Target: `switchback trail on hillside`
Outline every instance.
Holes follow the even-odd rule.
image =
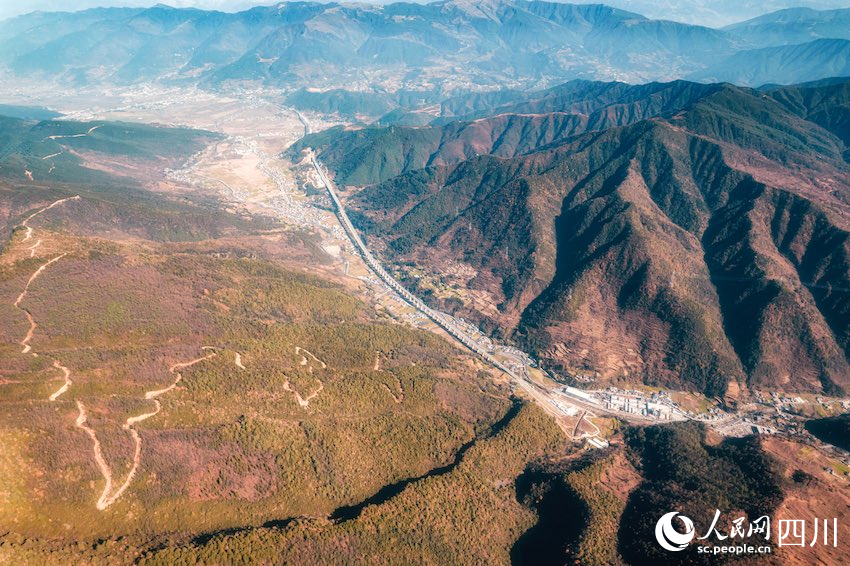
[[[113,492],[114,478],[111,468],[103,456],[101,444],[94,429],[87,425],[87,414],[85,406],[80,400],[76,402],[79,413],[75,424],[91,438],[93,445],[94,459],[105,481],[104,488],[96,504],[97,510],[104,510],[117,501],[128,489],[138,470],[141,460],[142,438],[134,426],[158,414],[161,410],[161,404],[158,398],[174,389],[182,379],[181,370],[213,357],[217,354],[213,351],[205,356],[186,362],[175,363],[169,368],[169,372],[175,377],[172,383],[164,388],[146,392],[144,398],[154,402],[154,410],[149,412],[127,418],[122,428],[129,432],[134,443],[134,453],[131,468],[121,486]],[[213,349],[206,346],[204,349]]]
[[[52,265],[68,255],[66,251],[41,264],[30,276],[24,288],[17,298],[13,305],[17,309],[23,312],[30,326],[25,336],[19,343],[22,347],[22,354],[30,353],[36,358],[38,354],[32,350],[31,341],[38,325],[29,309],[20,305],[26,298],[33,283]],[[30,214],[21,224],[26,230],[21,243],[25,243],[32,239],[35,231],[30,223],[33,219],[47,211],[67,202],[80,200],[79,195],[58,200]],[[55,401],[69,389],[72,384],[70,369],[66,367],[57,359],[53,358],[53,367],[61,371],[64,381],[63,385],[48,397],[50,401]],[[44,239],[38,239],[36,243],[26,249],[29,253],[30,258],[35,257],[36,250],[42,245]]]

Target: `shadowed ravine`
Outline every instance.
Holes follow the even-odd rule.
[[[340,507],[331,514],[330,518],[337,521],[343,521],[357,518],[366,507],[383,503],[402,492],[404,488],[412,483],[429,478],[444,475],[452,471],[461,461],[466,453],[475,443],[494,436],[504,429],[516,415],[521,407],[521,403],[514,401],[513,405],[502,418],[491,426],[486,432],[461,446],[452,462],[443,466],[433,469],[419,476],[407,479],[385,486],[372,496],[355,505]]]
[[[381,488],[378,492],[357,504],[339,507],[329,515],[330,519],[340,522],[356,519],[366,507],[383,503],[401,493],[408,485],[428,478],[441,476],[451,472],[462,460],[467,451],[476,443],[485,440],[494,436],[504,429],[518,413],[523,404],[514,398],[512,405],[502,418],[489,427],[486,431],[461,446],[450,463],[430,470],[422,475],[405,479]],[[227,536],[249,531],[255,527],[247,526],[224,529],[199,535],[191,540],[193,544],[202,545],[219,536]],[[284,528],[296,518],[266,521],[260,526],[268,528]]]
[[[516,480],[517,498],[535,511],[538,516],[538,521],[533,527],[521,535],[512,548],[510,554],[512,564],[520,566],[525,565],[543,566],[550,565],[561,565],[567,563],[567,552],[569,547],[577,542],[585,527],[589,515],[586,506],[578,495],[565,484],[563,470],[549,470],[541,468],[527,470]]]

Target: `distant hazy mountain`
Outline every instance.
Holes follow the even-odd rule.
[[[745,85],[763,85],[767,83],[790,83],[811,81],[824,77],[850,76],[850,40],[838,39],[822,39],[798,45],[772,47],[743,51],[723,60],[703,71],[690,76],[695,80],[714,81],[722,81]]]
[[[0,64],[20,75],[58,79],[67,84],[131,83],[154,80],[211,85],[248,82],[295,88],[338,89],[395,93],[400,90],[458,92],[511,87],[520,89],[539,88],[576,78],[642,82],[683,78],[732,80],[741,84],[786,83],[823,78],[844,73],[843,52],[840,42],[770,52],[763,49],[808,43],[814,40],[850,40],[850,10],[784,10],[720,30],[645,17],[636,13],[597,4],[571,4],[518,0],[444,0],[426,5],[401,3],[383,5],[294,2],[230,13],[165,7],[96,9],[75,13],[35,13],[0,22]],[[318,107],[339,105],[343,110],[374,109],[386,100],[351,100],[342,92],[329,99],[305,94],[300,101]]]
[[[847,7],[847,2],[842,0],[608,0],[606,4],[623,9],[634,11],[656,19],[668,19],[687,23],[712,27],[720,27],[760,16],[769,12],[804,6],[811,9],[822,10]]]
[[[742,46],[753,47],[753,43],[725,31],[661,20],[601,5],[579,5],[518,0],[446,0],[430,4],[352,4],[284,3],[233,14],[157,6],[153,8],[96,9],[77,13],[35,13],[0,23],[0,62],[18,74],[60,78],[73,84],[107,82],[130,83],[152,79],[220,84],[230,81],[255,81],[282,86],[380,88],[392,91],[405,86],[418,89],[436,84],[451,90],[511,85],[543,86],[571,78],[615,79],[636,82],[671,79],[702,71],[708,62],[734,55]],[[777,76],[772,81],[782,83],[785,77]]]
[[[729,26],[724,29],[745,41],[762,46],[798,44],[824,38],[839,39],[850,39],[850,8],[820,11],[804,8],[794,8],[779,11]]]
[[[752,49],[744,49],[725,59],[717,60],[706,69],[692,74],[689,79],[732,82],[736,84],[757,85],[768,83],[781,83],[785,84],[809,81],[825,77],[850,76],[850,9],[843,9],[819,11],[806,8],[792,8],[768,14],[724,28],[726,32],[735,37],[741,46],[750,45]]]
[[[840,0],[765,0],[761,1],[747,0],[610,0],[605,3],[611,6],[639,13],[654,19],[665,19],[702,26],[718,27],[738,22],[770,12],[787,8],[804,7],[823,10],[848,6]],[[0,2],[0,19],[37,11],[77,11],[107,5],[133,7],[147,7],[154,4],[156,0],[113,0],[109,2],[102,0],[28,0],[24,3]],[[234,11],[248,9],[253,6],[276,4],[272,1],[254,0],[168,0],[165,4],[175,7],[193,7],[211,10]],[[577,0],[578,4],[593,4],[598,2]],[[375,4],[386,4],[391,2],[378,0]],[[415,3],[424,4],[428,2],[419,0]]]
[[[53,11],[76,11],[100,7],[105,5],[129,7],[148,7],[156,3],[155,0],[28,0],[24,2],[0,2],[0,19],[17,16],[36,11],[48,12]],[[252,0],[167,0],[166,4],[175,7],[195,7],[205,9],[233,11],[247,9],[257,4],[272,3]]]
[[[392,127],[326,131],[304,139],[302,144],[317,148],[340,184],[364,187],[348,199],[355,221],[394,263],[430,266],[443,273],[462,264],[473,276],[466,285],[498,304],[498,314],[456,302],[442,304],[496,332],[515,336],[550,365],[571,374],[593,368],[606,378],[639,377],[676,388],[685,387],[719,395],[729,380],[746,381],[751,387],[833,392],[850,390],[850,132],[850,80],[760,90],[684,82],[635,86],[578,81],[488,108],[478,99],[472,117],[424,128]]]

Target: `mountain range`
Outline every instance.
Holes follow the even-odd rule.
[[[668,19],[681,22],[712,27],[723,27],[756,18],[767,13],[791,9],[805,5],[808,9],[827,10],[847,7],[846,3],[839,0],[808,0],[804,2],[799,0],[713,0],[709,1],[701,0],[607,0],[607,4],[618,8],[643,14],[654,19]]]
[[[598,4],[570,4],[517,0],[445,0],[424,5],[400,3],[384,5],[290,2],[232,13],[163,7],[94,9],[73,13],[34,13],[0,22],[0,64],[16,75],[58,80],[66,84],[128,84],[154,80],[215,86],[246,82],[285,87],[339,88],[393,92],[404,88],[422,91],[458,92],[508,86],[541,88],[575,78],[637,82],[683,78],[732,81],[747,85],[796,82],[849,73],[846,56],[850,25],[850,10],[785,10],[720,29],[656,19]],[[826,52],[822,40],[831,40]]]
[[[427,295],[430,281],[450,273],[466,273],[465,286],[499,308],[490,312],[478,302],[432,294],[432,301],[478,322],[495,334],[513,337],[566,377],[591,376],[601,379],[642,379],[649,384],[693,388],[716,396],[735,386],[835,393],[850,389],[850,166],[850,81],[834,80],[757,90],[722,84],[707,85],[682,81],[641,85],[576,81],[488,108],[486,99],[454,100],[453,107],[472,110],[469,115],[423,127],[336,128],[305,138],[294,150],[315,147],[340,185],[350,187],[347,198],[357,225],[392,263],[428,266],[430,278],[411,275],[406,283]]]
[[[425,5],[292,2],[234,13],[169,8],[103,8],[74,13],[35,13],[0,23],[0,133],[0,564],[116,565],[233,564],[684,565],[849,563],[846,546],[817,541],[796,545],[798,523],[848,524],[850,509],[850,82],[850,10],[788,9],[714,29],[643,16],[707,18],[759,10],[753,0],[618,1],[612,6],[513,0],[446,0]],[[207,5],[244,0],[173,0]],[[787,6],[788,0],[765,0],[764,9]]]

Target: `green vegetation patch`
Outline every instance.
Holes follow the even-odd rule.
[[[758,437],[727,439],[715,447],[706,443],[704,426],[693,423],[678,424],[626,429],[625,437],[630,456],[645,479],[630,496],[622,517],[619,532],[619,549],[626,562],[639,563],[654,560],[665,563],[686,564],[716,563],[718,557],[698,554],[694,545],[673,557],[656,544],[654,533],[655,523],[665,513],[675,510],[692,519],[701,537],[712,523],[716,509],[721,511],[720,528],[725,534],[733,518],[745,515],[752,520],[764,515],[772,515],[784,498],[781,486],[782,476],[777,464],[761,447]],[[718,540],[706,539],[705,543],[710,544]]]
[[[39,323],[32,344],[39,357],[21,356],[18,343],[26,330],[26,320],[16,308],[0,311],[24,323],[4,326],[1,353],[5,394],[0,405],[0,438],[6,439],[13,458],[1,460],[2,473],[15,478],[1,495],[13,506],[5,524],[15,527],[0,538],[1,557],[13,563],[106,562],[107,543],[129,562],[143,549],[230,529],[250,528],[300,517],[328,517],[341,508],[357,506],[385,489],[450,465],[509,408],[506,397],[483,391],[489,379],[463,363],[456,349],[435,335],[375,320],[371,310],[336,284],[261,259],[221,257],[206,244],[175,246],[102,244],[50,233],[76,250],[49,268],[31,288],[25,304]],[[123,426],[128,418],[156,410],[146,393],[174,385],[178,370],[182,377],[175,387],[158,395],[159,413],[134,425],[142,442],[140,464],[126,492],[104,512],[94,508],[105,482],[94,460],[91,439],[76,425],[78,400],[86,405],[87,423],[96,433],[118,489],[131,469],[135,440]],[[40,261],[23,260],[0,270],[0,291],[12,301]],[[53,404],[47,398],[62,384],[61,374],[51,363],[55,357],[72,371],[73,385]],[[190,366],[168,370],[175,364],[212,354],[216,355]],[[507,439],[537,446],[533,431],[531,439]],[[499,469],[499,462],[485,464],[490,471]]]
[[[509,549],[519,536],[535,522],[534,514],[516,501],[513,482],[530,461],[545,452],[560,447],[563,441],[561,431],[542,411],[532,406],[524,406],[491,438],[474,443],[456,466],[408,485],[397,495],[383,502],[366,507],[356,518],[335,523],[322,520],[305,520],[293,522],[282,528],[262,528],[212,537],[201,544],[173,545],[142,557],[142,564],[209,563],[395,564],[408,563],[476,564],[509,562]]]

